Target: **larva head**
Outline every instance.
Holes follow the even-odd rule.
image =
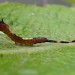
[[[9,27],[5,22],[4,24],[3,18],[1,22],[0,20],[0,31],[5,31],[3,30],[9,29]]]

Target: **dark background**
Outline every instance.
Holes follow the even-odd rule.
[[[0,4],[2,2],[8,1],[13,2],[17,2],[29,4],[35,4],[41,6],[47,4],[57,4],[69,6],[71,5],[63,0],[0,0]]]

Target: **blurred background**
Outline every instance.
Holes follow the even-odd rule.
[[[35,4],[39,6],[42,6],[48,4],[56,4],[68,6],[70,6],[72,5],[64,0],[0,0],[0,4],[2,2],[8,1],[13,2],[17,2],[29,4]]]

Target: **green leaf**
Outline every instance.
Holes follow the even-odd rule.
[[[39,44],[32,46],[34,47],[22,46],[18,46],[13,43],[15,42],[12,42],[10,38],[9,38],[4,34],[0,32],[0,75],[75,75],[75,44],[73,43],[67,44],[63,44],[57,43],[59,44],[47,43]],[[17,3],[11,3],[8,2],[0,4],[0,20],[3,19],[4,19],[4,22],[8,24],[12,32],[19,36],[27,38],[40,37],[45,37],[51,39],[58,40],[71,41],[75,39],[75,8],[71,8],[57,5],[47,5],[43,7],[39,7],[34,5],[29,5]]]

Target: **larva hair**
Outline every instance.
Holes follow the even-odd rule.
[[[11,32],[8,25],[3,21],[3,18],[1,22],[0,20],[0,31],[1,31],[7,35],[11,40],[15,42],[16,45],[20,45],[33,46],[34,44],[41,43],[49,42],[56,43],[71,43],[67,41],[62,41],[50,40],[44,37],[37,37],[30,39],[23,39],[23,38],[16,35]],[[75,40],[71,41],[74,42],[75,42]]]

